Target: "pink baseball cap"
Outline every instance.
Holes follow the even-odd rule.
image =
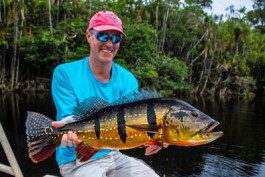
[[[90,19],[89,25],[87,31],[88,33],[92,28],[98,31],[115,30],[121,32],[126,38],[126,35],[123,30],[122,22],[117,15],[110,11],[101,11],[97,13]]]

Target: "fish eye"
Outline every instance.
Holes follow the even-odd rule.
[[[196,118],[198,117],[198,114],[193,112],[191,112],[191,116],[192,116]]]

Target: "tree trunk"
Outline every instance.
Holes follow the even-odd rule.
[[[5,65],[6,59],[6,47],[5,44],[2,48],[2,53],[3,51],[2,55],[2,59],[0,67],[1,69],[0,74],[1,72],[0,79],[0,84],[4,85],[5,83],[5,77],[6,65],[5,67],[6,63]]]
[[[211,72],[212,68],[212,64],[215,57],[215,53],[217,48],[216,35],[213,39],[214,43],[214,46],[210,62],[210,64],[207,75],[205,81],[203,88],[201,92],[201,95],[205,90],[207,85]]]
[[[5,79],[6,63],[6,45],[3,45],[2,48],[2,60],[0,62],[0,84],[4,85],[5,83]],[[5,18],[5,14],[4,16],[3,23],[6,19]],[[5,40],[5,35],[3,35],[3,40]],[[4,14],[5,12],[5,4],[4,6]],[[3,2],[4,4],[4,1]]]
[[[4,85],[5,84],[5,80],[6,64],[6,45],[3,45],[2,48],[2,60],[0,62],[0,84]],[[3,9],[3,13],[3,17],[1,16],[1,22],[1,23],[5,23],[7,21],[6,18],[6,8],[5,1],[2,1],[3,5],[3,8],[0,6],[0,10]],[[5,35],[3,35],[3,40],[5,40]],[[2,12],[0,11],[1,14],[0,15],[1,15],[2,15]]]
[[[78,7],[77,4],[78,6],[77,0],[73,0],[74,13],[72,15],[73,19],[77,18],[76,17],[76,15]]]
[[[2,14],[2,12],[0,11],[1,20],[2,23],[6,22],[6,5],[4,0],[2,1],[3,5],[3,17],[1,16]],[[2,7],[0,5],[1,8],[0,9],[1,11]]]
[[[58,9],[57,12],[57,26],[59,24],[60,12],[60,1],[58,0],[57,3],[58,8],[57,6]]]
[[[53,27],[52,22],[51,9],[51,0],[48,0],[49,10],[49,18],[50,28],[50,32],[52,36],[53,34]]]
[[[156,9],[156,32],[158,33],[158,18],[159,8],[159,4],[157,4]],[[159,34],[158,34],[157,34],[155,39],[156,49],[156,54],[158,51],[159,42],[158,38]]]
[[[205,51],[204,60],[203,61],[204,65],[204,69],[202,71],[200,76],[199,83],[196,85],[198,85],[196,91],[196,93],[198,93],[200,89],[199,89],[201,86],[202,81],[204,76],[204,72],[206,69],[207,68],[206,65],[207,62],[206,62],[208,55],[208,48],[206,48]]]
[[[2,9],[1,4],[0,2],[0,22],[2,23],[3,22],[2,18],[2,14],[1,9]]]
[[[20,60],[20,47],[18,47],[18,52],[17,52],[18,54],[16,67],[16,71],[15,82],[18,83],[19,74]],[[23,34],[24,21],[25,19],[24,13],[24,9],[22,6],[21,11],[21,30],[19,35],[19,39],[21,39]],[[22,4],[24,4],[24,0],[22,0]]]
[[[163,33],[162,41],[161,46],[161,50],[163,53],[164,48],[164,44],[166,35],[166,27],[169,11],[169,7],[168,7],[166,12],[164,16],[163,27],[162,29]]]
[[[16,69],[17,57],[17,47],[18,31],[18,4],[15,4],[15,9],[14,26],[14,35],[13,39],[14,43],[13,50],[13,55],[11,63],[11,90],[15,89],[14,88],[15,82]]]
[[[192,69],[193,63],[194,63],[198,60],[199,60],[202,55],[205,54],[206,50],[205,48],[198,56],[197,56],[193,59],[189,60],[190,56],[192,52],[203,40],[208,34],[208,30],[207,28],[205,32],[202,36],[192,47],[187,53],[186,58],[187,61],[191,61],[190,64],[190,68],[191,68],[189,76],[189,83],[191,83],[192,73]]]
[[[200,76],[199,83],[198,81],[197,86],[195,92],[196,94],[197,92],[198,94],[200,85],[204,72],[202,69]]]
[[[205,79],[204,85],[200,93],[201,94],[203,94],[207,85],[211,71],[212,67],[212,63],[214,56],[214,51],[213,53],[210,61],[210,65],[208,69],[207,75]]]

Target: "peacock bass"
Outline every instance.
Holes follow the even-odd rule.
[[[35,162],[39,162],[49,157],[60,143],[63,134],[72,131],[77,134],[78,138],[84,141],[76,146],[77,158],[81,161],[86,161],[92,157],[99,149],[129,149],[141,146],[147,144],[147,145],[167,143],[171,145],[184,146],[193,146],[205,144],[213,141],[222,136],[223,132],[211,132],[219,123],[197,109],[182,100],[174,98],[164,98],[157,91],[143,90],[131,94],[120,99],[112,103],[108,103],[98,97],[92,97],[85,100],[76,107],[73,112],[73,116],[76,122],[68,124],[61,128],[56,128],[51,125],[52,120],[44,115],[34,112],[28,112],[26,123],[26,128],[27,140],[29,151],[29,157]]]

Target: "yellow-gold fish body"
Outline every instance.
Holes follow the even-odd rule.
[[[28,112],[27,124],[26,122],[29,151],[29,155],[33,161],[38,162],[43,160],[53,153],[54,150],[60,143],[61,136],[69,131],[72,131],[77,134],[79,139],[83,140],[82,144],[76,148],[77,156],[82,161],[86,161],[96,153],[100,149],[129,149],[141,146],[147,144],[156,144],[167,143],[171,145],[186,146],[194,146],[208,143],[222,136],[223,132],[211,132],[219,123],[197,109],[183,101],[175,98],[164,98],[154,91],[143,90],[139,92],[123,98],[111,104],[107,103],[103,100],[97,97],[93,97],[84,101],[72,112],[77,122],[67,124],[63,127],[58,129],[50,125],[52,120],[41,114],[32,112]],[[41,145],[40,141],[45,142]]]

